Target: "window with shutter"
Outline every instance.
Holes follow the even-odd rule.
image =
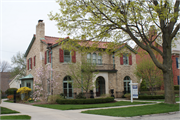
[[[27,68],[29,71],[29,58],[27,61]]]
[[[66,50],[64,50],[64,62],[71,62],[71,55],[70,51]]]
[[[129,58],[129,65],[132,65],[132,55],[130,53]]]
[[[124,53],[123,56],[123,64],[125,65],[129,65],[129,58],[127,53]]]

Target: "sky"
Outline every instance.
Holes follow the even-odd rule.
[[[50,21],[48,15],[51,11],[54,13],[59,12],[59,5],[54,1],[56,0],[0,0],[0,61],[8,61],[11,65],[11,58],[19,52],[24,53],[25,53],[27,48],[31,41],[33,36],[36,32],[36,26],[38,22],[39,18],[40,19],[44,20],[45,26],[45,35],[49,36],[60,37],[67,37],[66,35],[62,36],[58,33],[58,30],[55,21]],[[180,50],[180,44],[179,46],[178,44],[179,48]]]
[[[36,26],[38,22],[39,18],[43,20],[45,24],[45,35],[49,36],[60,37],[68,37],[66,36],[62,36],[58,33],[58,29],[55,21],[50,21],[48,15],[51,10],[54,14],[55,13],[59,11],[59,5],[54,1],[56,0],[0,0],[0,60],[3,61],[3,60],[7,61],[11,64],[11,58],[19,52],[24,53],[28,47],[31,41],[33,36],[36,32]]]

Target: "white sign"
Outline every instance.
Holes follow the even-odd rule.
[[[132,93],[133,91],[132,95],[133,93],[133,98],[138,98],[138,86],[136,85],[132,85]]]
[[[133,102],[133,98],[138,98],[138,83],[132,83],[132,79],[129,84],[131,88],[131,102]]]

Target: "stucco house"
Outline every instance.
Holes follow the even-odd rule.
[[[78,60],[81,61],[82,56],[81,52],[74,50],[74,54],[71,54],[71,51],[66,50],[62,49],[62,46],[58,44],[57,40],[64,41],[70,38],[60,38],[48,36],[45,36],[45,25],[43,20],[39,20],[36,26],[36,33],[33,37],[26,51],[25,56],[27,61],[27,65],[26,76],[23,78],[21,78],[21,86],[29,87],[34,90],[33,84],[34,84],[35,73],[35,69],[42,66],[46,66],[51,63],[53,70],[58,71],[61,75],[59,79],[56,81],[60,83],[59,89],[54,89],[54,94],[58,94],[63,93],[69,98],[73,98],[75,93],[80,93],[81,89],[74,88],[66,81],[68,77],[70,77],[67,73],[68,63],[76,64]],[[136,52],[131,47],[124,43],[114,54],[108,54],[104,52],[100,53],[98,50],[91,53],[87,53],[87,59],[89,59],[94,63],[96,63],[96,68],[99,72],[93,81],[96,82],[98,77],[98,81],[99,87],[93,89],[94,95],[95,97],[104,94],[110,94],[110,90],[113,89],[115,97],[121,97],[126,92],[130,92],[130,88],[129,84],[131,79],[133,83],[138,81],[134,74],[134,70],[136,66]],[[107,48],[103,45],[107,42],[99,42],[98,48],[104,50]],[[52,57],[50,51],[46,48],[50,43],[52,47]],[[119,51],[124,51],[121,56],[117,56]]]

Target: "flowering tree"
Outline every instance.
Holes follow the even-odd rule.
[[[34,82],[34,87],[35,89],[33,93],[33,98],[35,101],[40,100],[47,101],[47,99],[49,95],[53,95],[53,89],[57,89],[59,85],[56,81],[59,77],[59,73],[58,75],[53,69],[52,70],[50,65],[49,64],[46,68],[44,67],[37,68],[36,71]],[[51,76],[52,74],[52,78]]]
[[[22,87],[18,89],[17,92],[17,93],[24,94],[25,94],[24,98],[22,99],[25,101],[29,98],[28,93],[32,91],[31,90],[29,87]]]

